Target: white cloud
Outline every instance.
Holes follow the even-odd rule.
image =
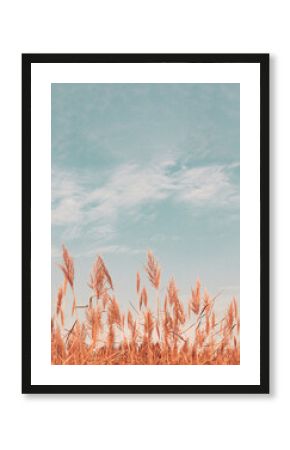
[[[231,182],[229,172],[233,166],[219,165],[189,168],[185,166],[179,167],[171,161],[165,161],[164,164],[157,164],[149,163],[145,167],[130,163],[115,168],[101,186],[97,186],[98,175],[92,174],[91,176],[71,173],[67,171],[53,170],[52,179],[52,224],[70,228],[70,233],[75,237],[82,232],[84,226],[94,225],[94,232],[101,236],[112,235],[117,219],[121,213],[131,214],[135,218],[142,218],[142,207],[168,199],[178,203],[182,202],[193,207],[195,211],[199,208],[213,207],[234,207],[238,205],[239,197],[238,187]]]
[[[133,255],[138,254],[144,254],[144,250],[143,250],[136,248],[132,248],[125,245],[116,245],[118,244],[104,245],[96,244],[91,247],[95,248],[92,250],[82,250],[82,251],[78,253],[79,252],[74,253],[74,258],[85,257],[97,257],[97,255],[118,254],[129,254]],[[96,247],[97,251],[95,250]]]
[[[236,187],[230,182],[229,177],[226,172],[227,167],[223,166],[211,166],[207,167],[202,167],[182,170],[181,178],[178,184],[177,195],[180,200],[191,203],[196,206],[204,206],[208,207],[212,205],[219,206],[223,206],[236,204],[239,198],[239,194]]]
[[[62,225],[80,223],[82,218],[82,208],[84,203],[85,193],[84,187],[72,173],[53,169],[52,172],[52,225]]]

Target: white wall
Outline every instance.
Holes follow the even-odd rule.
[[[205,1],[167,1],[147,0],[142,2],[123,0],[99,2],[95,0],[69,1],[52,0],[45,2],[12,0],[1,7],[0,43],[1,47],[0,93],[1,153],[1,206],[7,211],[2,214],[0,239],[1,289],[1,390],[0,405],[1,447],[6,449],[23,448],[35,449],[70,448],[154,448],[216,448],[233,449],[256,448],[271,449],[278,445],[278,439],[284,440],[283,449],[288,442],[289,358],[288,332],[290,307],[289,288],[289,180],[289,93],[290,77],[288,20],[287,1],[261,1],[245,0],[238,2],[219,0]],[[20,224],[21,74],[21,52],[271,52],[271,109],[272,235],[271,254],[272,276],[271,396],[187,396],[183,397],[139,396],[101,397],[93,396],[23,396],[20,392],[20,323],[21,308],[20,275]]]

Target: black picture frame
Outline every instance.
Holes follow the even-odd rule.
[[[269,58],[269,54],[22,54],[22,61],[22,393],[61,394],[196,394],[248,394],[269,393]],[[132,386],[122,385],[32,385],[31,380],[31,214],[31,67],[33,63],[138,63],[186,63],[190,64],[199,63],[260,63],[260,234],[260,384],[254,385],[137,385]]]

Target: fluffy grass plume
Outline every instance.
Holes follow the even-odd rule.
[[[153,298],[149,299],[148,290],[141,280],[139,271],[136,277],[136,299],[129,304],[126,311],[122,311],[114,292],[113,282],[103,259],[99,255],[91,272],[89,285],[93,293],[85,305],[77,305],[74,289],[74,262],[67,249],[63,245],[63,262],[60,266],[64,276],[63,284],[59,287],[55,305],[55,312],[51,321],[51,363],[59,365],[105,365],[109,364],[138,365],[235,365],[240,364],[240,343],[239,339],[240,321],[237,300],[233,298],[221,319],[217,321],[214,309],[216,297],[212,299],[206,290],[202,290],[200,280],[196,281],[195,287],[191,289],[190,295],[185,304],[180,297],[175,279],[171,278],[165,290],[164,298],[160,297],[161,268],[152,252],[148,250],[145,272],[155,291]],[[66,323],[71,321],[71,317],[65,317],[64,301],[71,302],[72,308],[73,323],[68,329]],[[67,287],[71,287],[69,293]]]

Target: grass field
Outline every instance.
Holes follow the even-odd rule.
[[[215,308],[216,297],[211,297],[206,290],[201,288],[199,279],[191,290],[186,302],[181,301],[175,279],[171,278],[166,288],[166,293],[161,296],[161,268],[152,252],[148,250],[144,281],[138,271],[136,275],[136,300],[129,303],[126,311],[122,311],[115,295],[112,279],[103,259],[99,256],[92,269],[89,283],[92,293],[86,304],[78,304],[74,288],[74,262],[67,249],[63,246],[63,262],[60,266],[64,276],[63,284],[59,287],[55,307],[55,312],[51,321],[51,363],[59,365],[116,365],[236,365],[240,363],[240,343],[239,339],[240,323],[238,305],[235,297],[229,303],[222,318],[216,319]],[[145,280],[153,286],[154,297],[149,300],[148,289],[145,284]],[[66,317],[64,305],[65,300],[71,305],[69,317]],[[73,324],[67,329],[67,323]]]

